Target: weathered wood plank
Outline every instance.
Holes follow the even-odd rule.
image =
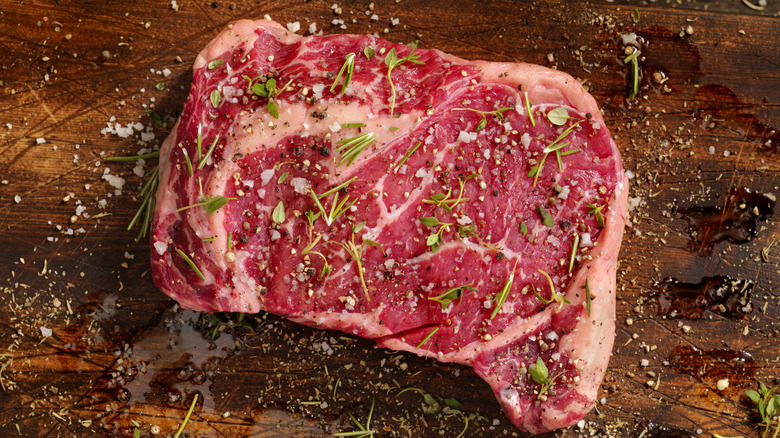
[[[469,424],[470,436],[514,435],[487,386],[469,369],[372,348],[372,343],[333,332],[314,331],[267,315],[247,316],[239,328],[220,323],[213,339],[208,316],[181,310],[156,290],[149,277],[148,246],[125,229],[139,202],[132,197],[142,182],[129,165],[105,162],[106,156],[134,154],[143,146],[138,133],[126,138],[100,133],[107,123],[138,123],[155,135],[148,147],[162,140],[172,125],[154,126],[144,110],[175,118],[187,94],[194,56],[230,19],[269,15],[283,23],[297,21],[334,34],[332,2],[269,2],[262,4],[186,1],[174,12],[167,2],[0,2],[1,98],[0,142],[0,209],[0,375],[0,432],[5,435],[50,436],[131,435],[134,427],[147,436],[156,426],[162,435],[174,433],[196,393],[200,400],[186,431],[203,435],[311,436],[345,430],[351,413],[363,419],[375,396],[374,426],[388,436],[456,436],[464,426],[459,416],[423,413],[422,397],[399,388],[413,387],[460,400],[464,413],[481,415]],[[777,193],[780,106],[780,46],[772,44],[780,30],[778,19],[641,7],[639,23],[632,22],[632,8],[571,2],[459,1],[374,1],[378,22],[366,15],[367,0],[340,5],[350,33],[383,32],[396,43],[420,39],[421,44],[471,59],[532,62],[557,67],[583,80],[600,104],[632,174],[632,195],[638,204],[624,242],[619,277],[617,340],[598,410],[589,416],[586,428],[623,436],[668,436],[677,427],[681,434],[710,433],[756,435],[755,417],[750,417],[742,392],[760,380],[777,386],[778,366],[778,233],[775,210],[762,211],[748,242],[694,243],[691,221],[704,208],[718,217],[731,192],[745,187],[755,193]],[[656,282],[671,277],[691,284],[716,275],[752,281],[751,313],[727,317],[714,305],[699,320],[661,313]],[[630,102],[620,34],[637,33],[643,54],[640,99]],[[106,170],[127,180],[119,196],[101,177]],[[752,203],[731,202],[749,220]],[[669,78],[662,85],[652,80],[654,72]],[[726,390],[716,390],[718,379],[731,382]],[[400,18],[400,26],[390,26],[389,17]]]

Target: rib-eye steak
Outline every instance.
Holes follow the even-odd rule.
[[[469,365],[488,382],[507,415],[518,428],[537,433],[574,424],[592,408],[613,345],[616,261],[627,211],[627,186],[619,153],[592,97],[569,75],[537,65],[467,61],[435,50],[415,49],[370,36],[346,35],[299,37],[271,21],[238,21],[229,26],[196,57],[192,87],[180,118],[160,153],[160,177],[152,240],[152,265],[156,285],[187,308],[212,312],[270,312],[313,327],[333,329],[376,340],[379,346]]]

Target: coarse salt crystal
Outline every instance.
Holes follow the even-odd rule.
[[[46,139],[42,137],[40,137],[36,139],[36,143],[38,144],[42,144],[46,143]]]
[[[52,329],[45,327],[46,326],[41,326],[40,328],[41,334],[45,337],[51,337],[53,333]]]
[[[300,22],[296,21],[297,22],[287,23],[286,26],[289,31],[294,33],[299,31],[301,27]]]

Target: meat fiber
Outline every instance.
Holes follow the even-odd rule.
[[[613,345],[616,263],[627,210],[627,186],[619,153],[593,99],[569,74],[530,64],[471,62],[434,50],[413,49],[370,36],[346,35],[299,37],[271,21],[238,21],[229,26],[196,57],[192,88],[179,120],[163,146],[152,240],[153,277],[157,285],[186,308],[215,312],[270,312],[313,327],[333,329],[376,340],[380,346],[471,366],[492,388],[505,413],[518,428],[537,433],[575,424],[592,408]]]

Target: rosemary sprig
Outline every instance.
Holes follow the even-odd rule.
[[[218,142],[219,136],[215,136],[214,140],[211,145],[207,151],[206,155],[205,155],[201,158],[197,167],[198,170],[202,169],[205,165],[208,159],[212,154],[214,149],[216,146]],[[200,141],[198,146],[200,151]]]
[[[397,173],[398,169],[402,166],[419,147],[422,143],[423,142],[417,142],[404,156],[396,165],[394,169],[394,173]]]
[[[213,214],[213,213],[229,203],[231,200],[235,200],[238,198],[228,198],[220,195],[212,197],[207,195],[200,196],[203,201],[190,205],[182,207],[175,211],[178,212],[193,208],[200,206],[204,207],[208,214]]]
[[[462,297],[463,290],[477,291],[479,289],[472,287],[473,282],[469,284],[452,288],[437,296],[433,297],[429,297],[426,299],[438,302],[441,306],[443,312],[448,307],[451,302],[457,299],[459,304]]]
[[[486,114],[493,114],[499,117],[500,120],[504,121],[503,112],[513,110],[513,107],[506,107],[491,111],[487,111],[487,112],[471,108],[453,108],[452,111],[470,111],[478,113],[483,117],[478,123],[474,131],[479,131],[485,128],[487,123]]]
[[[339,432],[332,435],[335,437],[353,437],[358,438],[373,437],[375,432],[371,427],[371,421],[374,408],[375,404],[375,398],[372,397],[372,401],[371,405],[366,421],[365,425],[361,424],[352,414],[348,414],[350,418],[359,430],[351,432]]]
[[[635,48],[634,52],[622,59],[625,65],[631,64],[629,77],[631,81],[631,91],[629,95],[629,99],[634,99],[639,91],[639,69],[638,58],[641,53],[641,51]]]
[[[374,142],[376,138],[373,132],[354,137],[341,140],[336,142],[338,146],[337,151],[341,153],[341,159],[337,166],[345,165],[350,166],[365,147]]]
[[[193,400],[183,421],[179,428],[174,436],[174,438],[179,438],[181,434],[189,420],[192,413],[196,405],[198,398],[198,394],[193,395]]]
[[[568,267],[568,273],[571,273],[573,269],[574,265],[575,259],[576,254],[579,247],[580,236],[579,234],[575,234],[574,239],[572,244],[572,248]]]
[[[431,332],[426,335],[416,347],[418,349],[422,347],[425,343],[429,341],[432,336],[439,330],[439,327],[435,327]]]
[[[190,160],[188,152],[182,146],[182,153],[184,156],[188,171],[190,178],[192,178],[194,174],[191,160]]]
[[[589,280],[590,279],[586,278],[585,286],[586,298],[586,306],[587,316],[590,316],[591,312],[591,303],[592,299],[589,284]]]
[[[309,219],[310,226],[313,226],[314,221],[321,216],[322,216],[329,227],[335,220],[346,212],[357,202],[358,198],[356,197],[349,204],[349,195],[345,196],[339,204],[339,194],[341,190],[357,179],[357,175],[349,180],[331,189],[320,195],[316,195],[312,189],[309,190],[311,196],[320,212],[307,214],[307,219]],[[330,210],[327,210],[319,200],[332,194],[334,195]]]
[[[568,135],[581,123],[578,121],[571,125],[565,130],[551,143],[542,151],[544,155],[538,164],[530,169],[527,175],[529,177],[534,177],[533,186],[537,186],[537,181],[547,157],[550,153],[555,152],[558,160],[559,169],[562,170],[562,163],[560,160],[560,149],[570,144],[571,142],[559,143]]]
[[[406,57],[402,58],[398,58],[395,48],[392,48],[385,58],[384,62],[388,66],[387,77],[391,90],[392,95],[390,111],[391,118],[395,116],[394,110],[396,99],[396,91],[391,77],[391,73],[394,68],[403,64],[408,61],[417,64],[424,64],[423,60],[419,62],[420,54],[415,54],[414,47]]]
[[[599,206],[589,203],[585,203],[589,208],[588,215],[595,216],[598,225],[602,229],[605,225],[605,221],[603,215],[601,211],[606,205],[606,204]]]
[[[317,245],[323,235],[318,234],[316,238],[311,241],[301,252],[302,255],[311,254],[317,255],[323,259],[324,265],[322,270],[318,278],[321,278],[329,275],[332,269],[328,262],[326,257],[320,252],[311,250]]]
[[[144,200],[129,224],[127,229],[129,230],[136,226],[143,217],[140,230],[135,240],[137,242],[146,237],[150,227],[153,212],[155,208],[156,200],[155,194],[159,183],[158,175],[159,170],[157,165],[151,172],[149,178],[142,188],[140,195]]]
[[[517,258],[511,273],[508,278],[505,284],[502,288],[498,295],[491,300],[496,303],[495,307],[491,315],[490,319],[492,320],[499,312],[507,298],[511,290],[514,278],[516,268],[519,258]]]
[[[130,156],[118,156],[110,157],[106,158],[106,161],[115,162],[119,162],[136,161],[140,159],[145,159],[157,157],[159,156],[159,151],[154,151],[149,153],[140,155]]]
[[[528,91],[524,92],[526,110],[529,116],[531,123],[532,126],[535,126],[535,122],[532,111],[529,98],[528,95]]]
[[[564,303],[569,304],[571,303],[564,295],[556,293],[554,284],[549,274],[541,269],[537,270],[546,278],[551,289],[551,297],[549,300],[545,300],[536,290],[535,286],[532,285],[533,292],[536,297],[545,304],[548,304],[554,301],[559,302],[559,307],[556,311],[557,314],[562,308]]]
[[[350,53],[345,56],[345,61],[343,65],[337,75],[331,87],[330,88],[330,92],[333,93],[335,88],[343,76],[343,81],[341,89],[339,95],[343,95],[350,84],[354,68],[355,58],[356,57],[355,53]]]
[[[196,274],[201,280],[201,281],[205,281],[205,278],[200,270],[189,256],[178,248],[175,248],[176,251],[182,258],[193,270]]]

